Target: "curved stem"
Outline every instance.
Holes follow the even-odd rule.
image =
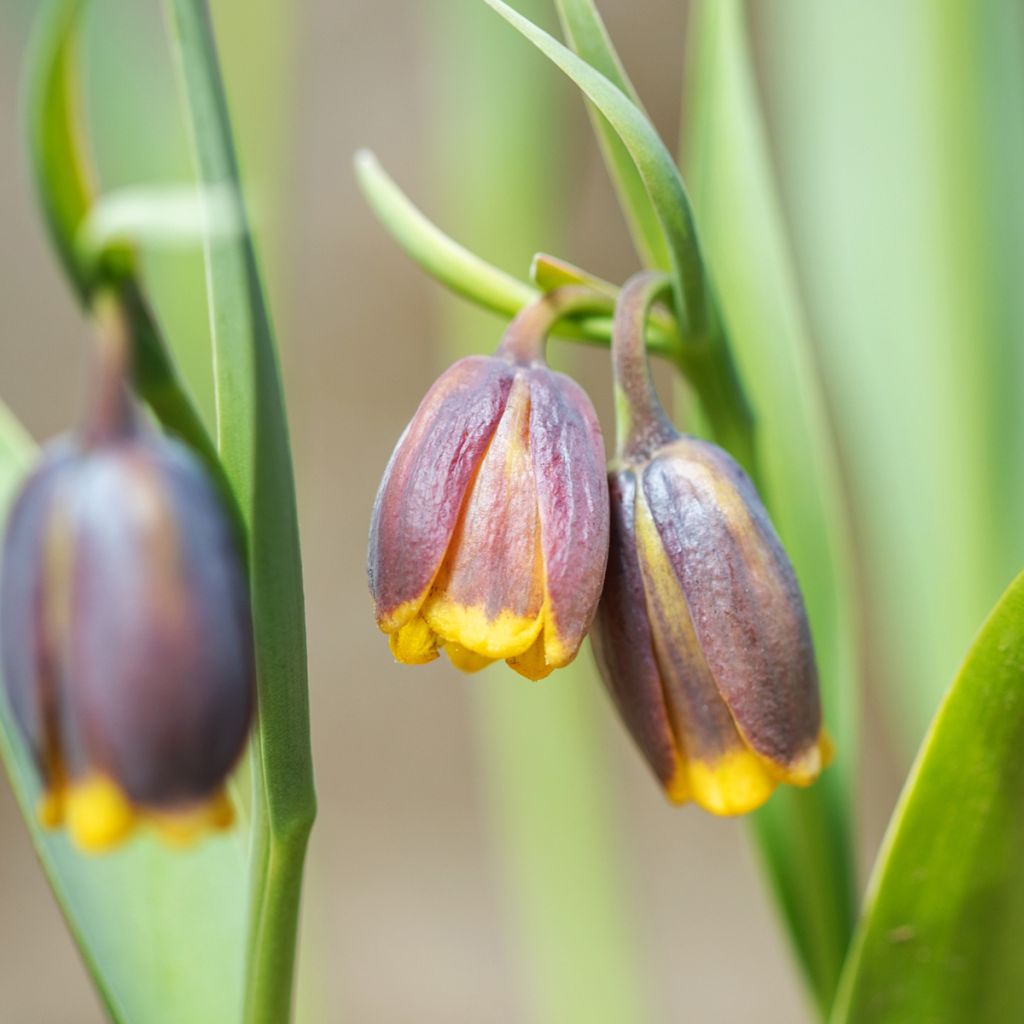
[[[92,307],[97,335],[97,380],[91,408],[85,422],[83,437],[86,445],[93,445],[128,433],[136,423],[136,414],[127,384],[130,371],[132,342],[130,325],[116,296],[103,290],[94,297]]]
[[[651,306],[657,298],[671,290],[671,281],[666,274],[655,272],[642,272],[629,279],[622,290],[615,310],[612,344],[612,356],[616,401],[616,448],[619,458],[648,458],[655,448],[676,438],[678,434],[667,415],[658,397],[651,377],[645,342],[646,326]]]
[[[607,308],[608,297],[596,289],[586,286],[563,286],[541,296],[524,306],[509,324],[499,344],[498,353],[522,364],[529,364],[543,361],[547,336],[558,321],[573,313],[597,310]]]
[[[134,387],[169,432],[178,436],[201,456],[217,479],[223,480],[223,470],[214,445],[143,296],[133,252],[122,244],[101,249],[82,249],[79,232],[97,198],[94,169],[83,130],[80,77],[76,57],[78,26],[85,5],[83,0],[55,0],[41,18],[30,61],[25,118],[28,148],[36,191],[54,249],[81,304],[88,307],[99,289],[116,290],[121,309],[129,322],[133,351],[131,361]]]

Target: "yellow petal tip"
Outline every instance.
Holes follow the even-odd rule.
[[[422,616],[417,616],[389,635],[389,644],[393,655],[399,663],[416,665],[429,663],[438,657],[438,639]]]
[[[493,659],[477,653],[455,642],[448,642],[444,648],[454,666],[464,673],[475,673],[493,663]]]
[[[710,813],[720,816],[737,816],[755,810],[766,802],[778,784],[761,760],[749,750],[737,750],[729,753],[714,761],[679,760],[674,774],[665,787],[670,800],[676,803],[692,801]]]
[[[117,784],[104,776],[95,775],[69,785],[63,797],[64,817],[73,842],[82,851],[88,853],[100,853],[108,851],[125,841],[133,831],[138,819],[134,807]]]

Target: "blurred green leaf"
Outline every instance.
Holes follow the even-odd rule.
[[[615,186],[637,250],[643,263],[650,267],[669,270],[672,265],[664,234],[644,183],[626,146],[617,132],[593,103],[588,103],[588,110],[612,180]],[[616,52],[594,3],[590,0],[556,0],[556,5],[565,35],[573,50],[585,61],[614,85],[641,110],[642,104]]]
[[[873,690],[909,762],[975,629],[1024,561],[1024,343],[1024,290],[1020,286],[1024,241],[1024,5],[1000,0],[834,0],[757,4],[760,52],[779,145],[776,152],[849,488],[865,588],[872,598],[864,607]]]
[[[932,724],[894,814],[869,889],[864,918],[847,966],[833,1017],[834,1024],[894,1024],[909,1021],[941,1021],[945,1024],[1003,1024],[1024,1019],[1024,882],[1020,860],[1024,841],[1024,576],[1019,575],[981,629]]]
[[[43,831],[36,822],[34,807],[41,792],[37,773],[4,699],[0,696],[0,754],[46,875],[112,1019],[120,1024],[178,1024],[182,1021],[237,1020],[241,1009],[243,928],[245,900],[245,837],[238,827],[187,852],[170,849],[143,835],[119,852],[103,857],[86,857],[71,847],[64,833]],[[4,520],[15,489],[34,457],[34,446],[4,406],[0,405],[0,520]]]
[[[152,314],[140,291],[132,251],[117,252],[117,279],[108,281],[109,250],[81,247],[81,232],[97,195],[85,143],[80,80],[76,58],[82,16],[88,5],[87,0],[52,0],[40,13],[28,62],[25,117],[28,146],[35,186],[52,244],[81,302],[87,306],[96,287],[105,282],[117,288],[133,324],[136,349],[133,369],[136,387],[167,428],[199,452],[217,478],[222,476],[219,460],[203,423],[171,359]]]
[[[819,666],[826,723],[837,745],[837,759],[813,789],[780,791],[754,819],[759,842],[806,972],[821,1008],[829,1007],[853,926],[855,883],[851,829],[851,792],[858,739],[857,617],[847,527],[835,452],[781,216],[753,77],[742,4],[737,0],[697,0],[692,9],[690,62],[685,119],[689,175],[708,258],[732,344],[755,409],[762,493],[796,570],[807,605]]]
[[[302,574],[291,453],[276,347],[251,232],[231,238],[207,236],[205,245],[216,376],[218,442],[221,456],[248,529],[258,676],[259,716],[253,741],[255,774],[251,864],[252,881],[247,953],[246,1021],[278,1024],[289,1017],[304,855],[315,812],[309,726]],[[205,0],[166,0],[175,30],[175,49],[191,126],[200,181],[204,189],[232,189],[244,214],[240,178],[209,12]]]

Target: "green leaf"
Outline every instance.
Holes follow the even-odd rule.
[[[74,850],[63,833],[43,831],[36,822],[34,809],[39,796],[39,778],[4,699],[0,696],[0,754],[44,870],[112,1019],[123,1024],[175,1024],[184,1020],[238,1020],[242,999],[242,948],[245,899],[245,836],[238,827],[189,851],[172,850],[147,837],[138,838],[120,852],[104,857],[87,857]],[[17,486],[34,457],[34,446],[6,408],[0,403],[0,519],[4,519]]]
[[[277,352],[250,231],[229,239],[208,234],[205,245],[216,374],[217,423],[220,454],[248,530],[258,677],[259,715],[253,743],[255,774],[245,1020],[277,1024],[289,1016],[304,855],[315,812],[309,727],[302,577],[292,464]],[[174,47],[188,111],[200,181],[204,189],[232,189],[244,216],[241,184],[208,7],[203,0],[166,0],[176,32]]]
[[[686,333],[701,336],[707,328],[708,310],[707,284],[690,206],[679,172],[670,154],[645,115],[614,83],[548,34],[500,0],[483,0],[489,5],[577,84],[611,126],[633,161],[659,219],[670,253],[679,317]]]
[[[618,135],[634,163],[662,227],[671,258],[675,310],[683,344],[679,353],[679,365],[695,386],[715,438],[757,476],[751,415],[715,305],[696,233],[692,210],[677,166],[647,117],[616,85],[559,42],[500,0],[483,0],[562,70],[583,91]]]
[[[53,0],[39,18],[29,53],[25,119],[29,154],[43,214],[52,242],[68,276],[84,300],[91,271],[81,263],[75,244],[78,228],[87,213],[95,188],[81,147],[81,100],[76,48],[78,21],[86,0]]]
[[[807,976],[823,1010],[829,1007],[852,930],[855,882],[851,837],[851,793],[858,739],[857,618],[848,535],[835,451],[779,207],[753,76],[742,6],[737,0],[700,0],[692,7],[690,78],[685,120],[689,174],[709,262],[731,342],[755,409],[762,493],[797,572],[808,609],[820,672],[826,724],[837,745],[837,759],[813,789],[780,791],[755,819],[757,837]]]
[[[1006,592],[981,629],[931,725],[894,814],[870,884],[864,917],[847,966],[833,1017],[834,1024],[894,1024],[906,1021],[941,1021],[945,1024],[1001,1024],[1024,1019],[1024,874],[1020,871],[1024,838],[1024,572]]]
[[[777,152],[802,273],[813,299],[819,358],[827,384],[857,523],[859,565],[872,600],[865,608],[865,635],[870,637],[874,689],[891,736],[909,763],[976,628],[1024,560],[1024,416],[1020,415],[1024,376],[1024,289],[1019,284],[1024,258],[1024,4],[994,2],[861,0],[855,3],[788,2],[758,5],[763,64],[781,144]]]
[[[641,260],[650,267],[666,270],[671,269],[671,259],[662,230],[643,181],[625,144],[608,121],[592,103],[588,103],[588,110],[611,177]],[[566,36],[573,50],[585,61],[613,84],[641,110],[642,104],[614,48],[594,3],[590,0],[556,0],[556,6]]]
[[[458,294],[484,307],[511,318],[537,295],[537,291],[479,257],[446,235],[419,211],[381,166],[374,154],[366,149],[355,153],[354,166],[357,180],[367,201],[380,220],[413,259],[429,273]]]
[[[214,446],[168,352],[150,309],[143,299],[133,253],[124,249],[122,240],[114,248],[82,246],[83,234],[96,200],[96,190],[83,136],[81,82],[76,59],[81,15],[88,6],[87,0],[52,0],[40,15],[29,57],[25,116],[28,146],[37,196],[56,252],[82,304],[87,306],[96,287],[102,283],[117,288],[133,324],[136,347],[134,367],[135,386],[167,428],[198,452],[219,480],[223,475]]]
[[[483,259],[444,233],[419,210],[386,172],[372,153],[362,149],[354,157],[356,177],[366,199],[381,222],[414,261],[441,283],[457,294],[487,309],[510,319],[540,292]],[[582,316],[562,321],[555,332],[556,336],[608,343],[611,335],[611,314],[618,288],[610,286],[607,316]],[[660,313],[653,318],[648,343],[650,351],[676,360],[679,356],[679,338],[674,322]],[[572,281],[593,284],[599,279],[579,270],[574,275],[550,276],[536,282],[543,291]]]

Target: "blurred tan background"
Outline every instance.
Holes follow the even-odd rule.
[[[481,778],[474,692],[480,685],[524,686],[512,673],[484,681],[459,675],[444,661],[414,672],[394,665],[370,615],[364,565],[368,515],[379,476],[396,437],[439,368],[439,325],[444,322],[439,289],[413,266],[367,212],[349,171],[352,150],[368,144],[428,212],[441,205],[437,153],[430,140],[433,82],[452,71],[434,67],[424,4],[411,0],[322,0],[297,10],[289,91],[268,98],[267,116],[282,123],[287,144],[270,168],[249,168],[254,195],[278,187],[280,218],[267,232],[274,250],[266,253],[282,350],[297,466],[306,573],[313,726],[320,812],[311,850],[306,896],[299,1003],[303,1020],[361,1024],[530,1024],[533,1010]],[[794,1024],[810,1017],[741,824],[666,805],[592,679],[594,713],[602,720],[607,796],[617,817],[617,852],[652,1003],[661,1021],[723,1022],[754,1017],[765,1024]],[[39,439],[73,423],[85,387],[84,325],[48,251],[28,183],[20,141],[17,90],[30,4],[5,0],[0,38],[0,392]],[[0,787],[0,1020],[31,1024],[90,1024],[102,1015],[33,856],[6,783]],[[581,105],[567,84],[561,88],[569,128],[562,143],[574,180],[562,253],[616,280],[628,275],[635,263]],[[637,86],[666,136],[675,134],[683,10],[667,0],[606,0],[600,5]],[[868,864],[896,790],[887,752],[872,745],[867,754],[862,861]],[[607,377],[600,352],[581,356],[581,374],[606,414]]]

